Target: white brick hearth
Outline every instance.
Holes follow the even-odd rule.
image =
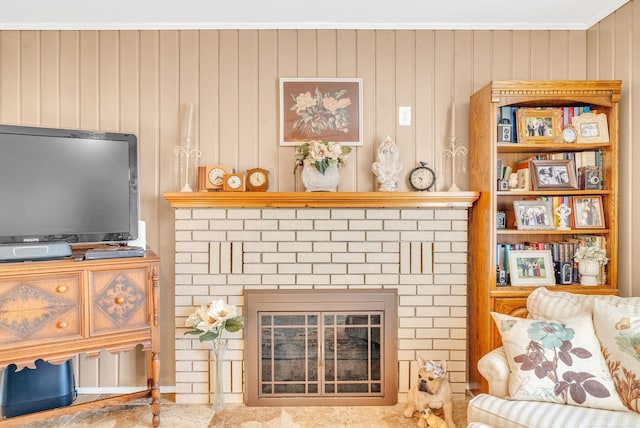
[[[462,398],[466,384],[467,208],[176,208],[176,310],[176,402],[181,403],[208,403],[213,384],[209,350],[194,336],[185,336],[184,320],[197,306],[221,298],[243,309],[243,290],[268,288],[329,289],[393,288],[398,289],[398,326],[399,400],[404,401],[407,390],[417,380],[415,359],[418,354],[428,359],[444,359],[448,361],[450,379],[456,398]],[[227,403],[243,403],[243,333],[226,334],[230,341],[225,363]]]

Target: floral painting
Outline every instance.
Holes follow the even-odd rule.
[[[290,146],[297,145],[312,140],[320,140],[337,142],[344,146],[353,146],[362,145],[362,79],[354,78],[325,78],[319,79],[303,78],[281,78],[280,83],[280,144]]]

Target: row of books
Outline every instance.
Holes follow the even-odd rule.
[[[510,273],[509,260],[509,252],[514,251],[550,251],[552,260],[555,266],[569,263],[571,267],[571,276],[566,283],[579,282],[578,271],[578,264],[574,259],[574,255],[577,248],[581,246],[596,246],[603,249],[606,248],[606,237],[597,235],[574,235],[566,238],[564,241],[554,242],[527,242],[511,244],[509,243],[500,243],[496,245],[496,270],[505,272],[505,278],[508,278]],[[508,285],[508,280],[503,283],[497,285]],[[604,277],[604,267],[601,276]]]
[[[497,123],[502,125],[506,124],[510,125],[511,130],[510,134],[512,143],[517,143],[518,130],[517,111],[520,107],[508,106],[498,107],[497,116]],[[561,123],[563,127],[572,123],[572,117],[587,113],[595,113],[598,111],[590,109],[592,108],[589,105],[585,106],[548,107],[540,107],[539,109],[545,109],[546,110],[555,109],[559,111],[561,116]]]

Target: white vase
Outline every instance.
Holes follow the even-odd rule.
[[[313,166],[305,165],[301,174],[301,178],[305,187],[307,192],[316,192],[320,191],[329,192],[336,192],[340,177],[337,165],[331,165],[326,169],[324,175]]]
[[[597,278],[600,272],[600,263],[596,260],[587,260],[585,261],[580,261],[578,265],[578,270],[580,274],[580,281],[581,285],[586,286],[593,286],[598,285],[598,280]]]

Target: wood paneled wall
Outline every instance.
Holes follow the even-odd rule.
[[[161,193],[176,190],[173,147],[179,143],[184,121],[182,112],[190,103],[197,107],[196,137],[202,151],[202,163],[226,163],[242,171],[258,165],[272,171],[271,191],[302,190],[301,183],[293,177],[293,147],[278,147],[278,77],[362,77],[364,81],[364,146],[356,148],[342,173],[340,191],[369,191],[377,188],[371,168],[377,146],[388,134],[398,142],[405,175],[422,159],[437,168],[439,187],[446,189],[451,182],[451,172],[439,163],[440,152],[448,146],[449,114],[452,102],[456,104],[456,133],[459,145],[467,146],[469,96],[492,79],[545,79],[624,78],[626,98],[630,91],[629,77],[609,68],[614,56],[632,56],[615,48],[608,54],[607,46],[614,45],[613,25],[605,21],[592,31],[299,30],[107,31],[0,31],[0,122],[135,132],[139,137],[143,220],[147,222],[147,242],[162,258],[162,385],[174,385],[174,246],[173,213]],[[132,381],[130,364],[139,364],[139,358],[115,359],[109,363],[85,363],[81,372],[81,385],[122,385]],[[412,127],[397,126],[398,106],[412,106]],[[633,3],[611,19],[627,21],[630,29]],[[465,191],[468,183],[466,172],[460,171],[455,182]],[[626,138],[630,137],[627,118],[621,119]],[[629,161],[624,167],[627,174],[634,172]],[[597,49],[597,58],[588,52]],[[630,75],[633,64],[626,64]],[[400,190],[408,190],[404,181]]]

